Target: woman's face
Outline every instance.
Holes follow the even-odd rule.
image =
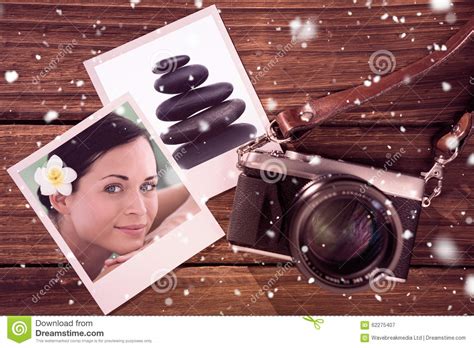
[[[119,254],[124,254],[135,250],[143,246],[145,236],[149,230],[157,213],[158,206],[156,186],[157,182],[156,161],[151,145],[143,136],[129,143],[111,149],[96,160],[91,166],[86,174],[79,179],[77,191],[66,197],[66,204],[69,208],[69,219],[79,237],[86,242],[90,243]]]

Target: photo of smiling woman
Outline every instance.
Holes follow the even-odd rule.
[[[98,121],[49,154],[47,164],[36,169],[34,179],[38,186],[37,195],[63,238],[92,281],[100,278],[139,252],[150,243],[162,237],[198,212],[199,208],[184,185],[180,182],[157,189],[165,170],[160,170],[156,156],[157,147],[154,148],[147,130],[140,125],[124,117],[111,113]],[[172,167],[166,161],[166,166]]]

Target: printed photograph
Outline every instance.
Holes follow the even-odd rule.
[[[198,206],[152,139],[150,134],[128,103],[125,103],[40,159],[20,172],[21,177],[36,196],[48,218],[52,221],[66,243],[84,268],[91,281],[99,279],[137,254],[148,245],[164,236],[200,210]]]
[[[181,155],[177,152],[174,157],[163,152],[164,144],[159,136],[152,129],[148,120],[130,95],[124,95],[77,124],[7,170],[62,252],[104,312],[108,313],[194,255],[223,236],[223,231],[208,209],[183,176],[175,158]]]
[[[199,183],[202,196],[212,197],[236,185],[238,171],[235,165],[237,147],[265,133],[269,121],[218,12],[216,6],[211,6],[84,62],[86,69],[103,104],[127,92],[131,94],[150,120],[168,150],[177,159],[177,163],[192,183]],[[278,144],[273,144],[274,149],[279,149]]]

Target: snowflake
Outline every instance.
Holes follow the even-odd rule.
[[[49,110],[44,116],[43,118],[44,122],[49,123],[57,119],[59,116],[58,112],[54,110]]]
[[[468,158],[467,161],[467,165],[470,166],[474,166],[474,153],[471,153]]]
[[[449,149],[454,150],[458,147],[459,143],[459,139],[458,138],[454,136],[451,136],[447,138],[447,145]]]
[[[447,16],[445,18],[448,24],[454,24],[456,22],[457,18],[455,13],[451,13],[451,12],[445,15]]]
[[[125,108],[124,106],[121,106],[117,107],[114,111],[117,115],[122,116],[125,114]]]
[[[210,126],[208,122],[202,120],[200,121],[199,122],[199,128],[200,132],[205,132],[209,130],[210,128]]]
[[[443,237],[439,237],[434,246],[434,252],[435,256],[439,258],[442,261],[446,263],[450,263],[457,258],[458,254],[458,250],[456,244],[450,239]]]
[[[278,104],[277,103],[273,98],[268,98],[267,101],[267,108],[269,111],[273,111],[276,110]]]
[[[471,274],[466,277],[466,279],[464,289],[466,294],[471,297],[474,297],[474,274]]]
[[[414,235],[411,231],[407,229],[407,230],[404,231],[403,236],[402,234],[403,239],[407,240],[411,239]]]
[[[447,82],[442,82],[442,90],[445,92],[449,92],[451,89],[451,84]]]
[[[291,32],[292,38],[297,41],[307,41],[315,38],[317,34],[317,29],[316,25],[313,21],[308,19],[303,23],[300,17],[297,17],[289,23]]]
[[[142,1],[140,0],[130,0],[130,5],[132,9],[134,9],[136,5],[140,3]]]
[[[8,83],[12,83],[14,82],[18,79],[19,75],[15,70],[10,70],[12,71],[6,71],[4,77],[5,75],[5,79]]]
[[[314,156],[313,156],[309,162],[310,165],[319,165],[321,162],[321,156],[316,155]]]
[[[443,12],[449,10],[451,6],[451,0],[430,0],[431,9],[434,11],[439,12]]]
[[[275,233],[275,232],[271,230],[267,230],[266,233],[266,235],[270,238],[274,238],[276,234]]]

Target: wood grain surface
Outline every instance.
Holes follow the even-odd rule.
[[[8,168],[100,108],[101,103],[81,62],[197,11],[193,1],[142,1],[133,9],[127,1],[15,1],[0,3],[0,60],[1,64],[0,95],[0,314],[101,314],[100,310],[53,241],[7,173]],[[466,277],[474,274],[474,181],[472,159],[474,144],[472,140],[461,156],[446,169],[443,193],[430,207],[422,211],[408,281],[376,296],[373,290],[354,294],[336,294],[307,283],[294,267],[285,267],[275,259],[244,253],[234,253],[224,238],[188,260],[174,272],[172,290],[166,291],[150,287],[112,313],[119,315],[277,315],[333,314],[338,315],[378,315],[397,314],[420,315],[471,315],[474,311],[474,299],[466,295],[464,288]],[[258,95],[270,118],[279,110],[300,105],[309,97],[318,97],[356,85],[374,75],[370,68],[370,55],[379,50],[389,50],[395,58],[395,69],[399,69],[428,54],[434,44],[441,45],[474,14],[474,4],[469,0],[455,0],[451,15],[431,12],[429,1],[373,1],[370,7],[363,1],[227,1],[216,2],[228,31]],[[314,131],[301,142],[289,147],[300,151],[380,167],[402,147],[406,153],[392,166],[394,171],[415,175],[430,168],[432,161],[431,137],[461,114],[474,95],[474,44],[472,40],[461,52],[428,75],[332,119]],[[291,42],[290,21],[298,18],[316,23],[317,38],[293,45],[283,56],[277,54]],[[211,199],[207,204],[225,232],[228,228],[234,189]],[[75,42],[72,49],[37,83],[32,82],[58,54],[61,48]],[[456,249],[443,257],[436,251],[443,241],[453,243]],[[47,125],[42,118],[50,110],[58,111],[60,117]],[[18,71],[19,79],[9,84],[2,75],[9,70]],[[35,296],[57,276],[59,281],[36,301]],[[443,88],[443,81],[451,87]]]

